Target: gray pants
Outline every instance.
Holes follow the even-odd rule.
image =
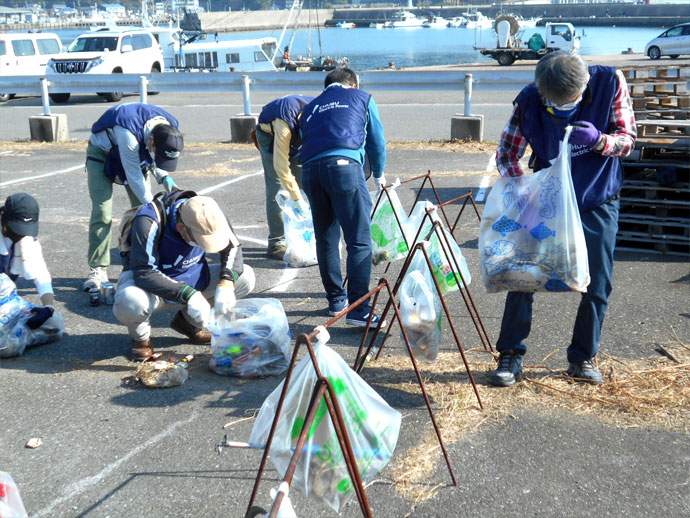
[[[168,301],[136,286],[132,271],[124,271],[119,278],[113,309],[114,316],[128,328],[130,336],[133,340],[142,341],[149,339],[151,331],[149,320],[152,315],[159,312],[181,310],[184,317],[189,323],[196,327],[200,327],[200,323],[191,318],[187,312],[186,305]],[[235,294],[238,299],[243,298],[253,291],[255,284],[255,275],[252,268],[245,264],[242,275],[238,278],[235,284]],[[208,287],[202,292],[205,298],[213,305],[216,287],[220,279],[221,267],[219,263],[209,264],[210,280]]]
[[[268,151],[273,141],[273,135],[265,132],[257,127],[256,133],[258,146],[260,151],[265,180],[266,210],[269,232],[268,241],[270,249],[279,245],[285,245],[284,227],[282,217],[282,211],[275,200],[275,196],[282,187],[281,181],[276,172],[273,165],[273,153]],[[290,161],[290,170],[297,182],[301,189],[301,169],[297,157],[293,157]]]

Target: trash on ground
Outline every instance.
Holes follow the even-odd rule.
[[[177,364],[166,361],[157,361],[153,362],[144,362],[138,367],[135,375],[138,380],[142,382],[145,386],[155,388],[165,388],[172,387],[183,384],[188,378],[188,373],[185,368]]]

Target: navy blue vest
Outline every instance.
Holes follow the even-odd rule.
[[[522,133],[528,141],[536,157],[535,171],[548,167],[551,160],[557,156],[560,142],[563,138],[565,126],[569,123],[582,120],[590,122],[603,133],[607,133],[609,129],[609,120],[618,85],[614,68],[601,66],[589,66],[590,80],[582,101],[569,119],[560,119],[548,112],[534,82],[524,88],[514,101],[520,108],[520,127]],[[579,208],[584,211],[597,207],[619,192],[622,181],[622,170],[619,157],[606,157],[580,146],[573,146],[571,163],[573,183]]]
[[[12,243],[8,255],[0,255],[0,273],[6,273],[10,279],[14,281],[19,277],[15,274],[10,274],[9,269],[10,271],[10,266],[12,259],[14,256],[14,248],[16,243]],[[0,234],[0,240],[2,237]]]
[[[263,107],[258,120],[259,124],[269,124],[277,118],[281,119],[287,123],[291,131],[292,136],[291,138],[289,156],[292,158],[298,154],[301,143],[301,138],[299,132],[298,121],[298,117],[305,105],[313,100],[314,96],[294,95],[287,95],[271,102]],[[272,145],[269,151],[273,152]]]
[[[305,162],[319,154],[333,148],[360,149],[364,144],[369,102],[371,95],[364,91],[354,88],[345,88],[335,85],[327,88],[315,99],[304,108],[300,123],[303,143],[300,153],[300,164]]]
[[[144,133],[144,126],[148,120],[157,116],[162,116],[173,126],[178,128],[178,122],[176,118],[166,111],[156,106],[142,103],[128,103],[115,106],[109,109],[93,124],[91,130],[93,134],[112,128],[117,125],[125,128],[135,135],[139,144],[139,154],[141,162],[149,166],[153,164],[153,159],[147,149]],[[126,184],[126,176],[120,159],[118,146],[113,145],[105,164],[105,173],[111,181],[121,184]]]
[[[163,273],[176,281],[184,282],[200,291],[208,287],[210,276],[208,265],[205,259],[205,253],[201,248],[190,246],[177,231],[175,227],[177,220],[177,201],[182,199],[178,192],[165,196],[163,200],[165,205],[167,215],[165,224],[160,238],[158,251],[159,257],[158,269]],[[136,217],[146,216],[160,223],[153,208],[152,203],[146,205],[138,212]]]

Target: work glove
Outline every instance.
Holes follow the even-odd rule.
[[[309,214],[310,210],[308,203],[303,199],[301,198],[298,200],[296,200],[295,212],[298,216],[299,215],[305,216]]]
[[[48,319],[52,317],[55,310],[52,306],[48,305],[43,307],[35,307],[30,310],[33,315],[26,323],[27,327],[33,330],[37,329],[45,323]]]
[[[172,177],[168,175],[164,177],[163,178],[161,182],[166,192],[170,193],[174,190],[179,188],[172,178]]]
[[[187,312],[189,316],[199,323],[202,328],[207,328],[211,309],[210,305],[201,292],[195,291],[189,299],[187,303]]]
[[[234,282],[226,280],[222,280],[217,286],[215,294],[215,312],[217,315],[222,314],[228,317],[236,302],[236,299]]]
[[[377,195],[379,195],[386,184],[386,182],[385,175],[381,175],[380,177],[373,179],[376,183],[377,187]]]
[[[568,142],[573,145],[579,145],[584,146],[590,149],[597,145],[601,137],[601,131],[596,128],[593,124],[587,121],[577,121],[572,124],[573,128]]]

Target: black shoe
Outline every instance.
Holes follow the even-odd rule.
[[[586,360],[582,362],[570,362],[566,375],[572,378],[576,381],[594,384],[603,384],[604,382],[601,372],[595,367],[591,360]]]
[[[171,322],[170,327],[179,333],[188,337],[193,344],[207,344],[211,342],[212,337],[212,333],[196,327],[189,323],[184,317],[181,311],[178,311]]]
[[[490,382],[496,386],[512,386],[515,382],[521,378],[523,365],[522,364],[522,355],[516,353],[512,350],[504,350],[500,352],[497,369],[493,373]]]

